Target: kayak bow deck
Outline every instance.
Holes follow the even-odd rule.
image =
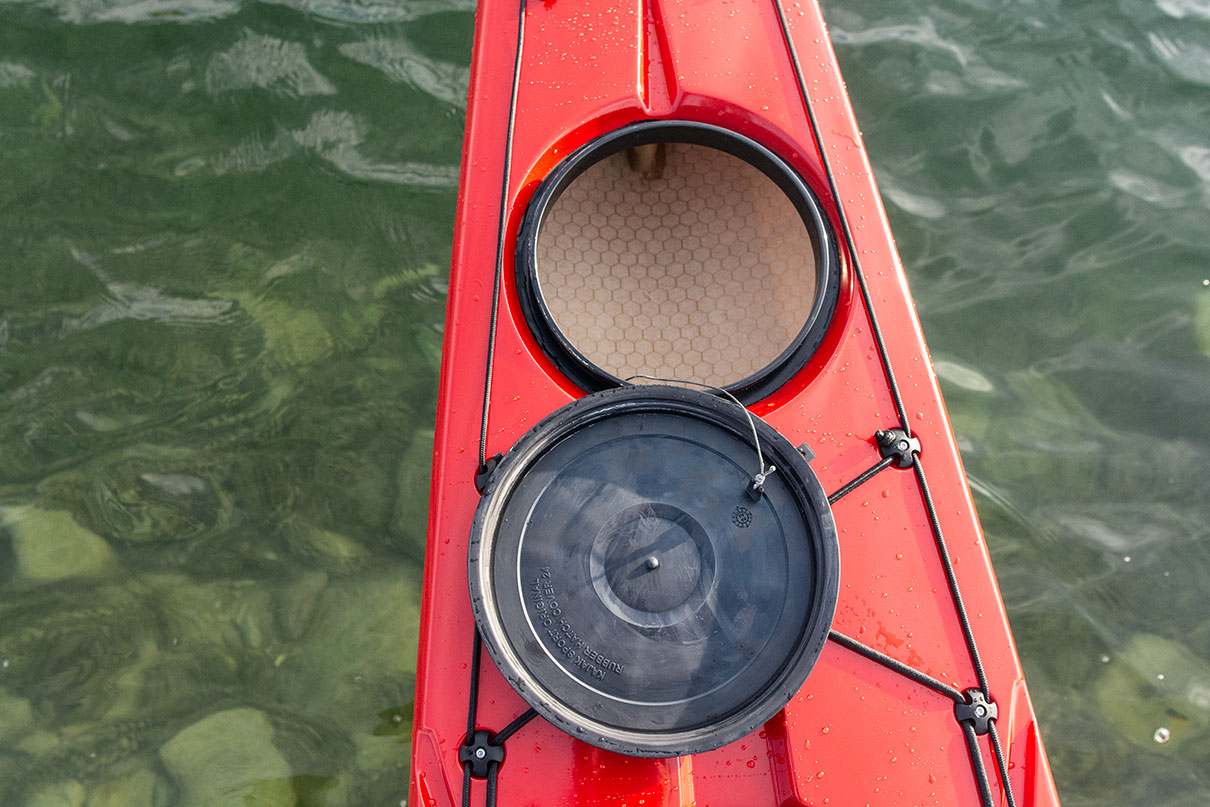
[[[1037,725],[960,461],[871,172],[816,4],[767,0],[554,0],[506,3],[485,1],[478,12],[440,389],[415,708],[410,803],[418,805],[645,805],[1058,804]],[[684,380],[720,394],[665,385],[631,386],[648,378]]]

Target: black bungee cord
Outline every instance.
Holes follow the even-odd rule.
[[[517,39],[506,136],[504,146],[504,166],[500,200],[496,258],[493,282],[484,385],[476,483],[481,492],[489,470],[487,451],[490,401],[494,367],[494,359],[503,276],[504,246],[507,227],[508,198],[511,174],[512,145],[515,128],[518,89],[522,62],[526,9],[526,0],[520,0],[518,6]],[[459,750],[459,758],[463,768],[462,807],[471,807],[472,778],[486,779],[485,807],[495,807],[499,767],[504,760],[503,742],[538,714],[531,708],[521,714],[501,731],[494,734],[485,730],[476,730],[479,682],[482,651],[482,637],[476,625],[474,631],[468,705],[467,730],[464,743]]]
[[[520,74],[522,62],[525,18],[527,0],[520,0],[514,68],[506,136],[504,146],[504,160],[497,237],[497,250],[494,274],[489,324],[488,345],[485,367],[484,388],[478,462],[478,472],[481,476],[488,469],[487,446],[490,400],[494,367],[494,359],[502,284],[504,256],[504,247],[507,225],[508,198],[511,173],[512,149]]]
[[[792,61],[804,107],[836,207],[888,386],[897,412],[903,436],[911,443],[908,464],[904,465],[904,455],[884,452],[883,459],[829,496],[829,504],[835,502],[898,461],[899,467],[913,467],[930,517],[930,523],[980,687],[965,693],[834,630],[829,633],[830,640],[955,701],[956,710],[971,706],[972,693],[981,693],[983,702],[991,707],[991,716],[983,720],[984,731],[977,732],[975,719],[960,719],[983,805],[992,807],[993,799],[977,736],[988,732],[1009,807],[1016,807],[1004,755],[995,726],[995,713],[986,677],[919,456],[919,443],[913,440],[905,407],[873,306],[850,227],[820,134],[781,2],[774,0],[784,42]],[[489,469],[487,450],[490,402],[502,280],[512,148],[523,45],[526,0],[520,0],[517,41],[507,132],[498,229],[496,264],[493,283],[478,458],[477,479],[485,479]],[[495,807],[498,771],[503,758],[502,742],[538,715],[531,707],[496,734],[475,729],[482,639],[476,626],[473,643],[467,733],[460,755],[464,771],[462,807],[470,807],[472,777],[486,779],[486,805]]]
[[[773,0],[784,44],[791,59],[808,123],[816,143],[851,259],[882,366],[894,402],[902,432],[898,455],[900,468],[913,467],[929,515],[930,525],[944,570],[953,603],[963,630],[965,643],[980,685],[979,690],[967,690],[954,707],[966,737],[976,780],[984,807],[994,806],[990,785],[976,735],[989,733],[1008,807],[1016,807],[1004,753],[995,730],[995,707],[990,695],[989,686],[919,455],[919,443],[913,439],[903,399],[890,361],[885,341],[872,302],[856,245],[805,82],[797,52],[791,36],[781,0]],[[919,682],[918,671],[907,672],[891,659],[870,647],[853,648],[856,642],[849,640],[840,643],[885,666]],[[883,460],[829,497],[830,502],[837,500],[892,464],[884,447]],[[881,431],[875,436],[881,446],[883,436],[888,433]],[[979,694],[978,703],[972,696],[973,692]],[[976,720],[982,730],[976,733]]]

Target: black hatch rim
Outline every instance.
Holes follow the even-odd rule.
[[[569,155],[544,179],[529,202],[519,228],[516,245],[515,268],[519,302],[536,341],[558,369],[580,388],[589,392],[618,387],[625,382],[590,360],[561,332],[541,293],[537,263],[538,243],[544,221],[560,195],[584,171],[609,156],[634,147],[656,143],[682,143],[712,147],[746,161],[761,171],[782,190],[798,211],[812,244],[817,274],[814,302],[797,335],[773,361],[749,377],[726,384],[723,388],[747,405],[771,395],[805,366],[822,343],[836,309],[841,279],[836,238],[818,199],[805,180],[780,156],[751,138],[722,127],[690,121],[647,121],[628,125],[595,138]]]

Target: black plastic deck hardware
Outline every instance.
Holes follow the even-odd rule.
[[[459,747],[459,761],[464,765],[469,764],[471,768],[471,776],[480,779],[487,779],[489,767],[492,762],[499,764],[503,762],[505,755],[503,745],[498,745],[493,742],[493,735],[488,730],[477,730],[473,736],[473,742],[469,744],[465,743]]]
[[[500,462],[503,456],[500,452],[486,459],[484,463],[477,471],[475,477],[475,484],[477,491],[481,494],[484,492],[493,472]]]
[[[921,445],[919,439],[908,435],[903,429],[896,428],[876,431],[875,436],[882,458],[894,458],[898,468],[905,469],[913,467],[914,463],[914,456],[921,452]]]
[[[954,708],[955,716],[959,723],[970,722],[976,734],[982,736],[989,732],[991,722],[997,719],[998,715],[997,705],[986,698],[981,690],[972,688],[963,692],[967,703],[956,703]]]

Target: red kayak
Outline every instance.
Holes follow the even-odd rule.
[[[853,114],[816,4],[789,0],[485,0],[478,11],[438,410],[415,705],[410,805],[603,805],[659,807],[785,805],[1055,805],[1058,798],[959,456]]]

